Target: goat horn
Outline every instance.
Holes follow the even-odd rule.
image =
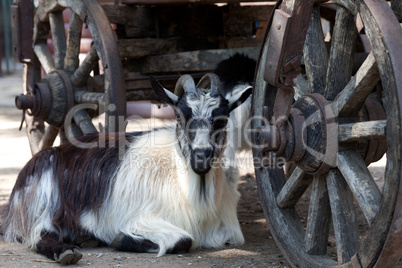
[[[179,96],[179,97],[184,95],[185,92],[188,92],[195,91],[196,88],[194,80],[191,75],[184,75],[180,77],[176,84],[175,89],[174,91],[175,95]]]
[[[210,88],[212,93],[213,92],[220,93],[221,84],[218,75],[217,75],[213,73],[207,73],[201,78],[196,87],[197,88],[209,89]]]

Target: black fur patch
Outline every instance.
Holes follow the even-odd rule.
[[[168,251],[167,253],[175,254],[184,253],[188,252],[190,250],[192,243],[192,239],[188,237],[184,237],[186,238],[181,238],[175,245],[173,249],[169,250]]]
[[[223,96],[226,96],[236,85],[241,84],[248,83],[252,84],[254,80],[254,75],[256,67],[256,61],[243,54],[236,53],[236,54],[227,59],[220,62],[215,69],[214,73],[218,75],[221,81],[222,85],[221,92]]]
[[[144,253],[157,250],[159,248],[158,245],[149,240],[145,239],[134,239],[131,237],[120,233],[117,238],[116,237],[111,246],[117,250],[119,251],[132,252]]]

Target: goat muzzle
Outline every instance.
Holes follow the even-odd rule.
[[[211,149],[205,149],[201,150],[194,150],[192,154],[191,155],[191,166],[194,172],[198,174],[199,175],[203,175],[207,173],[208,173],[211,168],[211,163],[213,159],[213,150]]]

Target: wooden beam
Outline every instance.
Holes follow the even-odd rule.
[[[257,47],[247,47],[249,48],[225,49],[206,50],[186,52],[156,56],[152,56],[147,58],[142,68],[141,72],[146,74],[151,73],[185,72],[192,71],[210,71],[216,68],[217,63],[237,53],[243,53],[253,59],[257,59],[259,54],[260,49]]]
[[[230,4],[244,2],[262,2],[258,0],[224,0],[226,1],[218,0],[124,0],[120,2],[124,3],[122,4],[133,5],[161,5],[182,4],[208,4],[225,3]],[[266,1],[264,2],[269,2],[273,4],[277,1]]]

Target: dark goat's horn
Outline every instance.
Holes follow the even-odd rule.
[[[209,89],[210,87],[211,91],[211,92],[215,92],[219,94],[221,85],[218,75],[217,75],[213,73],[207,73],[201,78],[196,87],[196,88]]]
[[[196,88],[194,80],[191,75],[184,75],[180,77],[176,84],[174,92],[178,97],[183,96],[185,92],[189,92],[194,91],[194,93]]]

